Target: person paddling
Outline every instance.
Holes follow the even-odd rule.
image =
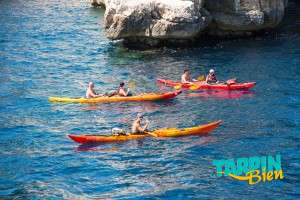
[[[89,82],[88,87],[86,91],[86,98],[94,98],[104,96],[100,94],[98,94],[96,93],[94,89],[94,84],[93,82]]]
[[[116,91],[109,95],[109,97],[115,96],[115,95],[124,97],[128,96],[132,96],[132,94],[130,92],[129,87],[126,91],[125,87],[125,83],[123,82],[122,81],[119,85],[118,89]]]
[[[147,120],[144,126],[142,127],[143,116],[142,114],[138,114],[136,119],[134,121],[132,125],[131,131],[132,129],[132,134],[143,134],[147,129],[149,125],[149,121]]]
[[[209,73],[206,78],[206,83],[210,84],[217,83],[218,83],[217,77],[216,77],[214,69],[211,69],[210,68]]]
[[[125,88],[125,83],[123,82],[121,82],[117,91],[117,95],[126,97],[127,96],[131,96],[130,90],[131,89],[127,88],[127,92]]]
[[[185,83],[183,84],[188,83],[192,83],[191,76],[190,78],[190,73],[188,69],[185,69],[184,72],[181,77],[181,83]]]

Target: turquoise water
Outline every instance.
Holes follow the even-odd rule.
[[[189,49],[165,49],[142,51],[128,50],[118,43],[106,40],[102,27],[104,10],[91,8],[87,1],[33,1],[1,0],[0,5],[0,78],[1,82],[0,111],[0,197],[6,199],[97,199],[101,198],[132,199],[172,198],[177,199],[276,199],[299,199],[300,192],[299,177],[299,153],[300,67],[300,40],[299,33],[295,31],[285,31],[276,35],[253,39],[217,42]],[[47,101],[49,96],[84,96],[87,81],[94,81],[99,92],[111,90],[122,80],[135,80],[137,87],[133,92],[140,92],[168,90],[155,84],[156,77],[165,77],[178,79],[183,69],[188,67],[195,76],[203,74],[213,67],[217,70],[219,79],[238,77],[240,81],[256,81],[257,85],[251,92],[221,93],[211,93],[199,92],[185,93],[173,100],[164,102],[100,104],[92,105],[64,104],[52,104]],[[65,134],[102,133],[110,133],[112,127],[121,127],[126,129],[138,112],[144,112],[151,121],[150,128],[167,127],[188,127],[219,119],[225,120],[222,126],[206,137],[191,137],[163,140],[150,138],[140,141],[132,141],[124,143],[89,146],[80,146],[69,140]],[[236,181],[230,178],[218,178],[212,175],[215,171],[211,160],[281,154],[282,158],[282,166],[285,178],[281,181],[266,182],[251,186],[244,182]]]

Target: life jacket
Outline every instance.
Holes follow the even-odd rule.
[[[215,74],[211,74],[213,75],[209,74],[208,77],[208,82],[217,82],[217,78]]]

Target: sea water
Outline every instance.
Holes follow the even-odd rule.
[[[300,142],[299,112],[300,104],[300,34],[295,30],[299,20],[288,26],[292,31],[284,28],[274,35],[240,40],[214,41],[191,48],[179,49],[165,48],[141,51],[127,49],[119,42],[112,42],[105,38],[103,27],[104,10],[92,8],[88,1],[60,1],[56,0],[40,1],[1,0],[0,5],[0,142],[0,197],[8,199],[74,199],[79,198],[94,199],[103,198],[150,199],[154,198],[191,199],[234,199],[270,198],[291,199],[299,198]],[[48,96],[84,97],[87,82],[93,81],[99,94],[115,89],[121,81],[135,81],[134,93],[167,91],[171,89],[156,84],[156,78],[168,78],[177,81],[185,68],[189,68],[193,77],[206,74],[210,68],[214,68],[220,81],[235,77],[241,82],[254,81],[258,84],[250,92],[185,92],[173,100],[161,102],[98,104],[89,105],[77,104],[61,104],[48,102]],[[116,144],[94,145],[79,145],[67,138],[65,134],[110,134],[113,126],[128,130],[135,116],[142,111],[150,121],[150,129],[165,127],[190,127],[220,119],[225,122],[207,137],[189,137],[162,140],[153,138]],[[214,171],[213,160],[245,157],[275,155],[280,154],[284,176],[284,180],[261,183],[251,186],[244,182],[213,176]]]

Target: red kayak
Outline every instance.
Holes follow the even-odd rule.
[[[255,86],[256,83],[254,82],[240,83],[234,83],[226,84],[222,83],[214,84],[208,84],[204,81],[196,81],[192,83],[194,84],[184,84],[179,82],[175,82],[171,80],[163,79],[157,79],[157,82],[163,84],[167,86],[173,87],[178,86],[182,88],[189,89],[192,87],[197,90],[207,89],[216,90],[247,90]]]

